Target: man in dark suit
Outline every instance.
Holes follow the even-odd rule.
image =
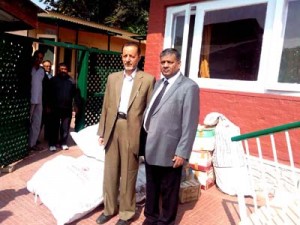
[[[160,55],[160,61],[162,78],[155,86],[153,94],[150,103],[145,112],[144,125],[147,135],[145,150],[146,172],[146,203],[144,213],[146,218],[142,225],[174,225],[178,207],[180,183],[181,179],[182,167],[185,161],[189,159],[197,129],[199,112],[199,87],[194,81],[182,75],[180,71],[180,55],[176,49],[169,48],[162,51]],[[160,196],[162,201],[161,210],[160,209]]]
[[[109,75],[106,87],[100,120],[98,133],[99,137],[99,144],[104,146],[106,150],[105,158],[104,179],[104,211],[95,222],[103,224],[110,220],[113,216],[119,213],[119,220],[116,225],[125,225],[130,224],[130,220],[134,216],[136,207],[135,188],[139,163],[138,157],[140,144],[140,133],[142,125],[143,113],[150,99],[155,81],[155,77],[137,69],[138,63],[141,57],[141,51],[139,45],[133,42],[129,42],[124,45],[122,49],[122,59],[124,66],[124,71],[113,73]],[[118,195],[119,197],[119,208],[118,205]]]

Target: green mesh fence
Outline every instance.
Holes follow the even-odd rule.
[[[92,125],[98,123],[100,117],[107,78],[110,73],[123,70],[123,64],[121,58],[120,53],[108,52],[102,52],[100,53],[94,52],[90,54],[89,63],[89,70],[87,82],[87,98],[85,110],[85,122],[84,127]],[[143,70],[144,64],[144,57],[142,57],[139,63],[139,68]]]
[[[29,114],[30,78],[31,62],[30,64],[32,49],[32,42],[21,37],[0,34],[0,166],[5,166],[9,164],[25,157],[28,153],[27,147],[28,143],[28,130]]]
[[[29,116],[30,100],[31,63],[32,45],[34,41],[49,45],[75,49],[82,53],[89,51],[88,64],[88,73],[84,73],[87,61],[83,58],[77,62],[82,64],[78,67],[83,69],[82,78],[78,85],[83,93],[83,111],[78,121],[77,127],[77,131],[85,127],[95,124],[99,122],[107,78],[109,74],[123,69],[120,53],[90,49],[84,46],[63,43],[59,42],[45,41],[1,33],[0,36],[0,167],[5,166],[9,164],[25,157],[28,153]],[[143,70],[144,62],[144,57],[139,64],[139,68]]]
[[[123,66],[120,54],[115,53],[115,54],[106,52],[108,53],[91,53],[89,60],[89,69],[87,86],[87,98],[85,110],[85,127],[91,125],[98,123],[99,121],[103,100],[107,78],[110,73],[122,70]]]

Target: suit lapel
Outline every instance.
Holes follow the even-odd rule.
[[[181,84],[182,81],[183,83],[184,76],[181,74],[175,81],[173,85],[171,87],[165,94],[161,100],[159,104],[153,113],[154,115],[161,107],[173,94],[179,87]]]
[[[156,82],[154,87],[153,94],[155,93],[163,81],[163,79],[160,79],[160,80]]]
[[[130,108],[135,98],[139,93],[140,88],[142,83],[143,74],[142,73],[138,71],[135,77],[131,93],[128,106],[128,110]]]
[[[116,81],[115,79],[116,86],[115,84],[116,91],[115,89],[116,97],[116,106],[119,107],[121,95],[122,86],[123,82],[123,72],[120,72],[118,75]]]

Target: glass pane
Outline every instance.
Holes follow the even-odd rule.
[[[267,5],[265,4],[259,4],[255,5],[214,11],[206,12],[204,20],[204,25],[202,39],[201,53],[199,67],[199,77],[206,78],[231,79],[242,80],[257,80],[261,50],[262,38],[264,31],[265,18]]]
[[[71,68],[72,64],[71,66],[72,58],[72,49],[66,48],[64,50],[64,62],[67,66],[70,73],[72,66]]]
[[[288,11],[284,41],[281,59],[280,69],[279,73],[278,82],[285,83],[300,83],[300,28],[299,30],[300,24],[300,19],[299,15],[300,9],[300,1],[291,1],[288,5]]]
[[[182,48],[183,36],[184,23],[185,17],[183,16],[175,16],[174,27],[174,36],[173,40],[174,40],[173,46],[181,53]]]
[[[195,15],[191,15],[190,18],[189,31],[188,38],[188,42],[186,58],[185,77],[186,76],[188,76],[189,72],[190,65],[191,59],[192,48],[192,44],[194,32],[195,19]]]

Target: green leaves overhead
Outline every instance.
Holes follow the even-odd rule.
[[[47,5],[46,10],[53,11],[61,13],[65,15],[72,16],[107,25],[107,26],[114,27],[126,30],[133,33],[141,35],[146,35],[147,31],[148,15],[149,10],[150,0],[39,0]]]

